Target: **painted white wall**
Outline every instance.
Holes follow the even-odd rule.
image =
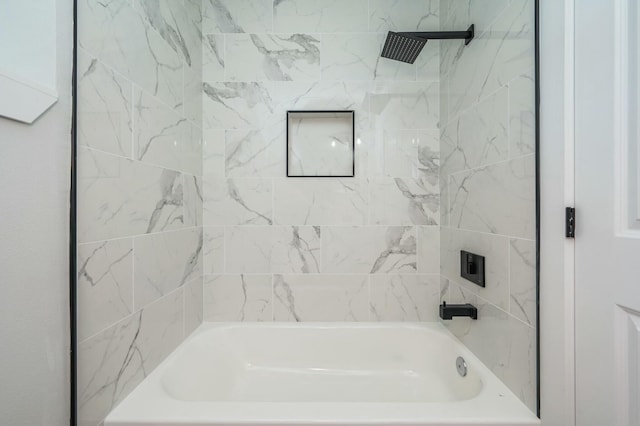
[[[544,426],[570,426],[575,424],[574,353],[574,242],[564,237],[564,207],[573,205],[574,198],[573,133],[573,0],[540,1],[540,26],[541,104],[540,129],[541,231],[541,280],[540,284],[541,352],[541,419]]]
[[[0,99],[0,115],[25,122],[31,123],[57,100],[56,83],[56,0],[3,0],[0,6],[0,74],[0,90],[3,95]]]
[[[57,85],[61,100],[56,105],[31,126],[0,118],[0,251],[0,280],[2,291],[0,300],[0,424],[16,426],[67,425],[69,421],[69,375],[68,264],[71,100],[72,40],[72,1],[57,0]]]
[[[51,89],[56,89],[56,38],[51,36],[56,33],[56,0],[31,0],[27,2],[23,0],[3,0],[1,5],[2,11],[0,15],[0,37],[3,41],[0,45],[0,69],[40,84]]]

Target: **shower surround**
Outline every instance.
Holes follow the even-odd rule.
[[[501,0],[490,2],[479,0],[441,1],[441,29],[451,30],[475,24],[476,36],[469,46],[457,41],[441,42],[440,82],[441,86],[441,196],[442,200],[441,243],[442,298],[450,303],[471,303],[477,306],[479,320],[461,319],[445,321],[445,325],[491,369],[532,411],[536,412],[536,306],[535,109],[534,0]],[[460,249],[486,256],[486,288],[481,288],[459,277]]]
[[[438,43],[429,43],[415,65],[389,61],[379,56],[388,29],[438,30],[438,1],[412,0],[400,7],[397,1],[379,0],[314,1],[217,0],[203,2],[204,244],[204,318],[208,321],[436,321],[439,295],[439,84]],[[286,178],[286,110],[355,110],[355,178]]]
[[[78,337],[79,424],[95,426],[203,321],[437,321],[439,301],[476,303],[480,321],[458,319],[444,323],[521,399],[535,410],[535,253],[532,0],[499,0],[484,8],[479,0],[142,0],[79,1],[78,120]],[[355,178],[286,178],[286,110],[355,110]],[[428,31],[466,28],[473,22],[477,38],[465,48],[457,41],[429,41],[414,65],[379,58],[387,31]],[[487,289],[476,288],[460,280],[457,267],[459,249],[473,250],[487,257]]]
[[[78,243],[77,299],[78,313],[78,417],[80,425],[95,425],[161,362],[202,320],[202,209],[201,14],[199,1],[108,0],[79,0],[78,5],[78,190],[77,225]]]

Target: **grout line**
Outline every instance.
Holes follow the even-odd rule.
[[[84,149],[111,157],[115,159],[130,161],[130,162],[146,166],[175,172],[192,176],[199,176],[198,174],[190,171],[186,171],[153,163],[146,162],[135,158],[135,143],[132,137],[132,153],[133,157],[126,157],[106,151],[89,146],[81,144],[79,144],[79,149]],[[132,122],[132,128],[133,126],[133,120]]]
[[[132,286],[132,303],[131,307],[133,312],[136,310],[135,291],[137,285],[135,277],[136,263],[138,263],[134,260],[136,259],[136,254],[135,239],[131,238],[132,256],[132,275],[131,280]]]
[[[186,335],[186,284],[187,286],[186,282],[182,287],[183,288],[181,304],[182,304],[182,336],[181,341],[185,339]]]
[[[510,158],[505,159],[494,162],[484,164],[474,167],[462,170],[461,170],[446,174],[446,176],[452,177],[463,173],[474,172],[482,171],[487,168],[506,164],[518,160],[526,159],[528,157],[535,157],[535,153],[533,152],[531,153],[524,154],[516,157]]]
[[[511,253],[512,249],[511,244],[511,239],[507,238],[506,242],[507,248],[507,261],[506,265],[507,279],[508,298],[507,299],[506,308],[510,315],[515,316],[511,312],[511,298],[512,294],[511,283],[512,278],[511,275]]]
[[[512,154],[511,150],[512,146],[512,134],[511,130],[512,98],[512,82],[508,82],[505,86],[502,86],[506,88],[507,105],[506,118],[506,130],[505,128],[507,139],[507,158],[512,159]],[[531,152],[535,154],[535,151]]]
[[[519,74],[514,76],[509,80],[505,82],[494,90],[486,94],[480,94],[481,96],[475,99],[467,106],[459,110],[454,114],[450,114],[451,105],[450,100],[447,104],[447,123],[442,126],[443,129],[451,125],[454,121],[459,119],[463,115],[472,109],[477,107],[481,104],[497,94],[501,90],[507,88],[508,85],[516,80],[523,78],[532,78],[523,74]],[[441,77],[446,79],[449,81],[451,72],[450,72]],[[448,96],[449,100],[452,97]]]
[[[151,302],[147,304],[139,309],[135,309],[130,313],[105,327],[93,334],[79,342],[79,346],[80,345],[94,338],[112,328],[114,328],[128,321],[139,313],[148,309],[154,305],[174,295],[178,291],[182,290],[182,286],[180,286],[159,297]]]
[[[271,3],[271,18],[272,23],[271,30],[272,33],[276,33],[275,28],[275,0],[272,0]]]
[[[275,321],[275,277],[273,273],[271,276],[271,321]]]
[[[223,262],[222,269],[223,273],[227,273],[227,237],[226,239],[227,233],[227,226],[223,226],[223,233],[222,237],[223,241],[222,240],[223,254]]]
[[[129,85],[137,87],[143,93],[152,98],[177,115],[196,125],[198,123],[194,123],[183,115],[176,113],[176,107],[169,104],[163,99],[146,89],[126,75],[119,71],[111,65],[105,62],[96,54],[90,51],[85,48],[79,47],[83,54],[93,59],[97,60],[100,65],[116,76],[126,81]],[[184,78],[183,76],[182,88],[184,93]],[[135,106],[135,100],[133,96],[134,92],[131,98],[134,102]],[[184,105],[184,98],[181,103]],[[183,72],[184,74],[184,66],[182,66]],[[134,110],[132,109],[132,115]]]
[[[454,227],[450,226],[441,226],[441,231],[443,230],[456,231],[483,235],[491,237],[498,237],[503,238],[514,239],[531,242],[535,242],[537,240],[522,237],[504,234],[496,234],[484,231],[480,231],[461,228]]]
[[[79,242],[78,246],[101,243],[106,242],[116,241],[128,239],[134,239],[142,237],[151,236],[156,236],[165,235],[171,233],[175,233],[183,231],[192,231],[196,230],[202,226],[191,226],[189,227],[184,227],[175,229],[163,230],[155,232],[131,235],[121,236],[111,238],[95,240]]]

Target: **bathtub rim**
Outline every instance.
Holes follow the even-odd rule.
[[[104,426],[200,425],[280,425],[295,426],[340,424],[353,426],[362,425],[392,426],[433,425],[461,426],[480,425],[540,425],[538,417],[463,344],[441,322],[307,322],[303,323],[281,322],[204,322],[164,360],[118,405],[109,413],[104,422]],[[190,342],[209,330],[222,328],[318,328],[391,329],[398,328],[423,330],[427,332],[443,334],[454,341],[460,356],[475,367],[482,382],[482,388],[476,397],[460,401],[440,402],[258,402],[246,402],[186,401],[174,399],[165,391],[162,380],[167,367],[188,348]]]

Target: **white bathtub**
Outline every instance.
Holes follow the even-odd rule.
[[[225,324],[205,323],[132,392],[106,419],[105,426],[176,425],[318,425],[537,425],[540,421],[483,364],[439,323],[356,324],[352,323],[261,323]],[[462,378],[455,367],[458,355],[466,360],[468,374]]]

